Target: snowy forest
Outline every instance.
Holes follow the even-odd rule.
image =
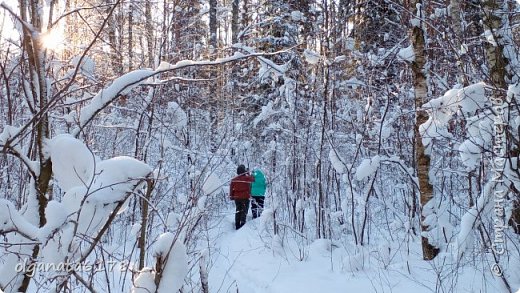
[[[262,292],[467,292],[520,293],[520,17],[520,4],[514,0],[299,0],[277,1],[248,0],[0,0],[0,292],[183,292]],[[241,164],[264,173],[267,183],[263,213],[254,219],[249,211],[245,226],[235,230],[235,203],[230,198],[230,184]]]

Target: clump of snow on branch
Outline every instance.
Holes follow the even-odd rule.
[[[160,73],[161,72],[173,70],[191,66],[204,65],[212,65],[225,63],[237,60],[244,58],[244,54],[240,52],[236,52],[231,56],[222,58],[218,58],[213,61],[208,61],[180,60],[174,65],[164,61],[161,61],[159,65],[154,72]]]
[[[303,13],[299,11],[296,10],[291,12],[291,17],[293,21],[304,21],[306,19]]]
[[[155,273],[151,268],[147,267],[144,267],[140,272],[135,280],[133,284],[133,287],[131,291],[133,293],[145,293],[156,292],[155,277]]]
[[[141,70],[135,70],[125,74],[113,81],[111,85],[106,88],[101,90],[92,100],[89,104],[81,109],[79,120],[81,128],[92,119],[94,115],[115,99],[118,95],[127,93],[154,74],[154,70],[144,69]],[[75,135],[79,130],[79,129],[74,132]]]
[[[481,82],[462,88],[455,88],[446,92],[443,96],[432,100],[422,106],[423,108],[432,113],[436,113],[440,111],[443,115],[439,116],[439,122],[446,124],[447,120],[451,118],[460,108],[464,113],[473,114],[477,109],[482,108],[489,102],[485,95],[485,83]]]
[[[64,195],[62,201],[66,210],[70,214],[78,212],[81,206],[81,203],[88,190],[87,187],[83,186],[77,186],[68,190]]]
[[[413,45],[408,46],[408,47],[400,49],[398,53],[398,57],[403,60],[409,62],[413,62],[415,59],[415,54],[413,49]]]
[[[483,34],[485,38],[492,46],[497,47],[497,43],[493,34],[491,30],[487,29],[486,29]]]
[[[318,63],[321,57],[317,52],[307,49],[304,50],[304,55],[306,62],[307,62],[312,65],[314,65]]]
[[[256,127],[259,122],[266,120],[277,113],[279,113],[279,111],[273,109],[273,102],[271,101],[269,101],[267,105],[263,106],[262,107],[261,113],[253,120],[253,125]]]
[[[331,149],[329,153],[329,159],[332,165],[336,171],[337,172],[341,174],[346,172],[346,168],[342,160],[334,149]]]
[[[176,102],[172,101],[168,103],[168,107],[167,111],[171,116],[172,121],[174,129],[181,129],[187,126],[187,114]]]
[[[64,261],[67,257],[73,257],[74,253],[70,253],[69,246],[73,240],[74,228],[74,224],[72,221],[68,221],[68,212],[63,203],[55,201],[50,201],[46,209],[46,216],[47,222],[44,227],[40,228],[39,233],[39,238],[42,243],[42,257],[41,261],[50,264],[57,264]],[[71,247],[74,251],[76,248],[78,243],[76,242]]]
[[[89,179],[93,176],[94,166],[95,164],[93,155],[83,142],[67,134],[63,134],[55,137],[48,142],[48,147],[51,160],[53,173],[56,179],[58,184],[62,190],[67,191],[76,186],[85,186],[89,184]]]
[[[18,211],[10,201],[4,199],[0,199],[0,232],[18,231],[30,239],[36,239],[38,234],[38,229],[24,218]]]
[[[470,170],[474,170],[480,164],[481,154],[481,147],[480,147],[483,143],[482,139],[478,138],[468,139],[462,142],[459,146],[458,150],[459,150],[462,163]]]
[[[423,143],[426,147],[426,152],[428,155],[431,151],[431,143],[434,138],[448,138],[452,135],[447,131],[447,126],[454,114],[460,111],[466,116],[473,116],[477,110],[486,107],[489,103],[485,95],[485,83],[481,82],[462,88],[455,88],[448,91],[441,97],[432,100],[422,106],[426,110],[429,115],[429,119],[424,124],[420,125],[419,129]],[[472,150],[471,146],[468,150]]]
[[[126,157],[118,157],[100,162],[96,169],[96,175],[93,180],[92,186],[87,189],[83,187],[76,187],[68,192],[65,196],[66,205],[70,208],[71,204],[77,209],[81,208],[78,202],[81,202],[85,198],[80,214],[78,229],[81,233],[88,234],[96,233],[104,224],[112,212],[117,203],[125,200],[127,194],[137,187],[137,186],[145,177],[151,173],[151,168],[146,164],[132,158]]]
[[[71,63],[74,67],[78,67],[79,66],[78,72],[89,78],[93,79],[94,78],[95,70],[95,63],[91,58],[87,56],[83,56],[82,60],[80,56],[76,56],[72,58]],[[74,69],[71,69],[68,73],[70,76],[74,71]],[[81,64],[79,64],[80,60],[81,60]]]
[[[357,180],[362,180],[370,176],[376,172],[380,164],[380,156],[377,155],[370,159],[364,159],[361,163],[356,170],[355,176]]]
[[[121,156],[102,161],[96,166],[96,176],[91,187],[94,191],[89,199],[94,200],[100,203],[111,203],[119,201],[123,199],[125,194],[133,189],[138,182],[148,176],[153,170],[145,163],[130,157]]]
[[[355,90],[359,87],[365,86],[366,84],[362,81],[358,79],[355,76],[343,82],[346,86],[350,87]]]
[[[189,270],[188,263],[188,258],[185,245],[180,240],[176,239],[174,233],[167,232],[160,235],[153,249],[154,257],[164,260],[162,276],[156,292],[162,293],[171,292],[176,292],[181,288],[184,283],[184,278],[187,274]]]
[[[47,145],[47,149],[53,163],[53,171],[61,188],[66,191],[61,204],[53,204],[49,207],[53,210],[50,215],[54,214],[56,210],[61,209],[69,214],[74,214],[81,210],[79,214],[78,231],[82,233],[94,233],[103,225],[117,203],[125,199],[128,193],[137,187],[143,179],[152,173],[152,169],[145,163],[129,157],[117,157],[95,163],[93,156],[84,143],[68,135],[59,135],[51,140]],[[64,215],[62,214],[54,223],[51,217],[49,229],[55,229],[57,224],[61,225]]]
[[[61,227],[60,226],[64,224],[67,219],[67,211],[62,203],[54,200],[49,201],[45,210],[45,214],[48,215],[46,224],[39,230],[39,238],[44,242],[47,237],[55,230]]]
[[[214,173],[210,173],[206,179],[204,181],[202,188],[204,195],[210,195],[214,193],[218,193],[223,190],[222,189],[223,184],[220,179],[220,178],[215,175]]]
[[[165,61],[161,61],[159,65],[156,69],[157,72],[169,70],[169,69],[173,68],[174,65],[171,64]]]
[[[17,135],[20,130],[20,128],[8,125],[5,125],[3,130],[1,134],[0,132],[0,144],[4,145],[8,140]]]
[[[288,66],[289,65],[285,64],[279,65],[268,59],[264,57],[258,56],[257,58],[260,62],[261,67],[258,71],[258,76],[262,79],[272,74],[276,76],[284,75],[287,70]],[[243,50],[251,55],[256,53],[254,48],[240,44],[236,44],[232,47]]]
[[[468,210],[462,217],[460,225],[460,230],[457,236],[456,241],[456,245],[454,253],[459,260],[467,250],[472,246],[474,239],[473,233],[474,229],[480,225],[480,218],[484,211],[489,206],[490,202],[490,196],[493,191],[494,186],[494,182],[488,182],[484,187],[484,189],[481,194],[477,200],[475,205]]]

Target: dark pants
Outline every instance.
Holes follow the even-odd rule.
[[[235,200],[236,207],[235,222],[235,226],[237,230],[243,226],[246,222],[246,218],[249,208],[249,199],[238,199],[240,200]]]
[[[252,215],[253,219],[260,217],[264,207],[264,197],[261,197],[253,196],[252,205]]]

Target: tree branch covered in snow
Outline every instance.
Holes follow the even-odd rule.
[[[202,61],[182,60],[173,65],[163,61],[156,70],[136,70],[128,73],[114,80],[111,85],[99,92],[86,107],[83,108],[80,114],[80,118],[78,127],[72,131],[72,135],[77,137],[85,126],[93,119],[95,115],[115,100],[119,96],[128,92],[148,79],[160,74],[179,70],[192,67],[205,66],[215,66],[237,61],[248,58],[257,57],[264,62],[268,62],[268,60],[261,56],[278,54],[281,52],[271,53],[256,53],[249,49],[249,54],[245,55],[237,52],[233,56],[222,58],[212,61]],[[271,67],[276,67],[274,63],[270,62]]]

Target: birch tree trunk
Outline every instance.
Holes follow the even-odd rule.
[[[425,31],[422,25],[422,0],[410,1],[410,7],[413,12],[414,18],[412,21],[411,40],[415,56],[415,60],[411,64],[414,80],[413,82],[414,86],[416,117],[414,132],[415,132],[415,152],[417,171],[419,186],[421,214],[420,220],[422,232],[428,232],[431,228],[423,222],[428,215],[425,207],[433,197],[433,187],[429,181],[429,173],[430,159],[425,152],[426,150],[419,131],[419,126],[423,124],[428,120],[428,116],[426,112],[420,108],[427,100],[428,87],[426,73]],[[422,236],[422,242],[423,258],[426,260],[432,260],[437,256],[439,249],[431,244],[427,237]]]
[[[454,32],[457,39],[458,40],[463,38],[463,31],[461,23],[462,23],[461,14],[460,0],[450,0],[450,3],[449,8],[452,20],[451,24]],[[455,42],[459,45],[460,41]],[[456,48],[459,49],[461,48]]]
[[[514,76],[514,72],[519,69],[514,67],[516,62],[506,58],[505,54],[507,50],[510,58],[519,58],[512,40],[512,29],[507,14],[514,10],[508,5],[514,5],[506,0],[489,0],[482,2],[484,17],[484,29],[489,32],[485,46],[486,59],[489,71],[488,82],[492,87],[490,101],[500,101],[504,104],[508,103],[504,93],[508,88],[509,83],[518,82],[518,77]],[[516,188],[511,188],[512,204],[513,204],[511,217],[508,221],[514,232],[520,234],[519,222],[520,220],[520,196]],[[508,149],[505,156],[511,157],[516,156]]]
[[[487,40],[488,40],[485,44],[485,51],[489,72],[489,81],[496,90],[493,93],[497,98],[502,99],[498,91],[507,89],[506,77],[507,73],[506,69],[507,61],[503,54],[504,50],[503,37],[499,31],[504,29],[502,21],[501,6],[505,4],[503,0],[491,0],[482,2],[484,13],[484,22],[485,28],[492,35],[488,35]]]

